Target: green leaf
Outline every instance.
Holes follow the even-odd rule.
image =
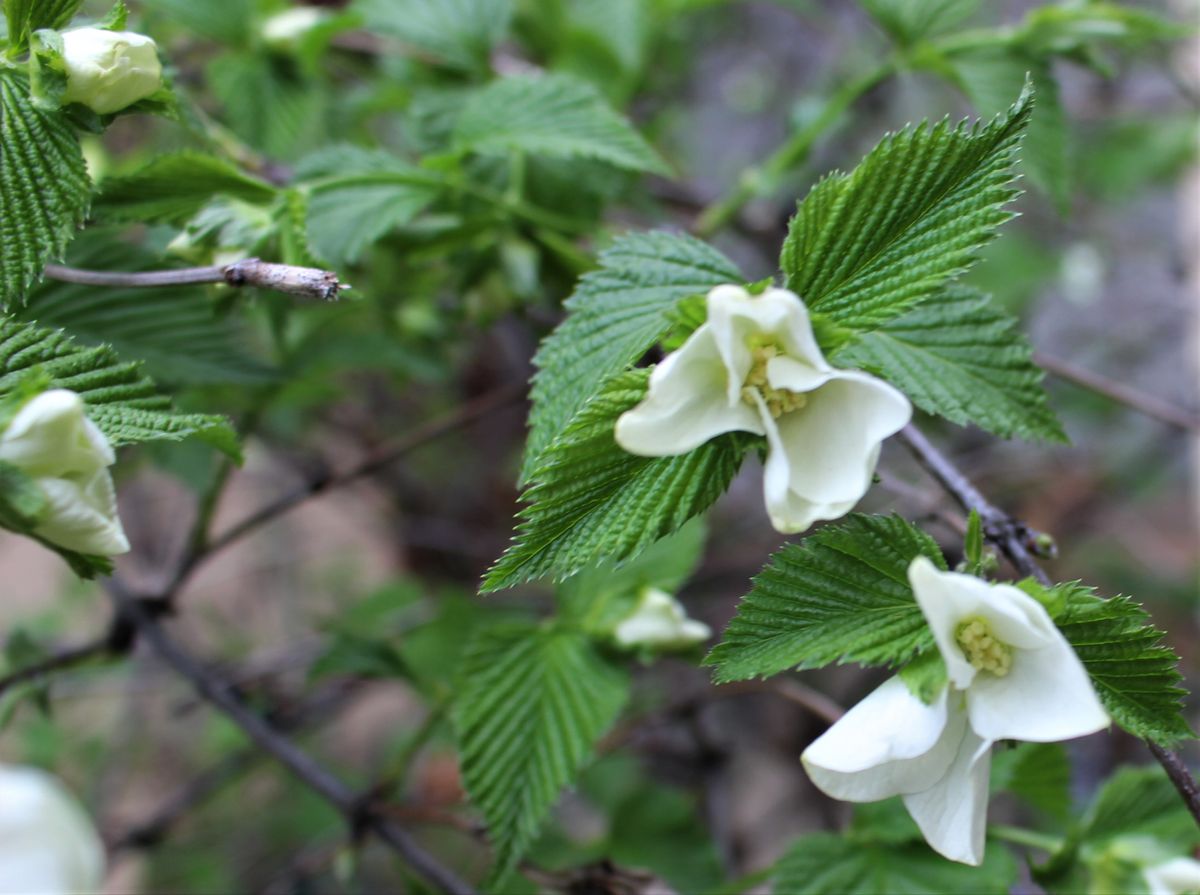
[[[248,338],[234,318],[219,318],[207,290],[199,287],[123,288],[100,288],[45,280],[32,294],[18,316],[31,322],[62,327],[82,344],[110,344],[118,354],[143,360],[150,375],[163,382],[194,384],[227,383],[250,384],[269,382],[275,375],[272,369],[251,355]],[[67,261],[75,267],[126,270],[163,269],[162,261],[110,233],[89,228],[68,250]]]
[[[60,29],[69,23],[82,4],[83,0],[4,0],[4,4],[9,40],[17,48],[24,47],[30,34],[39,29]]]
[[[626,234],[599,255],[599,269],[586,274],[563,305],[569,316],[542,344],[533,361],[537,369],[531,393],[530,429],[522,478],[527,481],[542,452],[584,402],[594,395],[605,381],[641,357],[672,326],[674,305],[688,296],[707,293],[715,285],[742,282],[744,278],[731,260],[702,242],[688,236],[657,232]]]
[[[898,675],[908,688],[910,692],[927,705],[932,703],[945,687],[948,679],[948,674],[944,660],[937,649],[929,649],[916,655],[912,660],[901,669]]]
[[[701,519],[694,519],[675,533],[651,545],[633,559],[621,565],[603,564],[586,569],[563,582],[557,594],[563,620],[577,625],[593,635],[607,635],[632,610],[641,591],[649,587],[674,593],[686,582],[701,559],[707,529]]]
[[[721,436],[684,455],[659,458],[639,457],[626,452],[615,443],[613,432],[617,417],[643,399],[650,370],[640,369],[613,377],[599,394],[586,403],[563,432],[543,453],[530,478],[533,484],[524,492],[515,542],[487,573],[482,588],[486,593],[549,575],[558,581],[600,561],[620,562],[633,558],[652,543],[673,532],[711,505],[727,488],[740,465],[746,439],[737,432]]]
[[[946,860],[921,843],[888,843],[856,840],[827,833],[820,833],[800,838],[778,863],[774,872],[773,892],[779,895],[920,895],[932,893],[1007,895],[1017,876],[1017,865],[1010,852],[998,843],[990,844],[981,867],[973,867]]]
[[[1146,891],[1140,865],[1164,861],[1171,857],[1191,853],[1200,842],[1200,831],[1180,797],[1179,793],[1160,767],[1121,768],[1102,786],[1081,818],[1070,828],[1063,844],[1045,863],[1033,867],[1033,876],[1046,891],[1053,893]]]
[[[46,507],[46,498],[44,492],[30,476],[18,467],[0,460],[0,527],[24,533],[31,531]]]
[[[1074,649],[1090,675],[1101,701],[1115,723],[1132,734],[1166,745],[1194,736],[1182,714],[1182,701],[1187,692],[1178,685],[1182,682],[1176,653],[1162,642],[1164,633],[1153,626],[1148,615],[1139,604],[1123,595],[1101,600],[1091,589],[1075,583],[1065,583],[1053,588],[1052,595],[1066,594],[1066,608],[1055,622]]]
[[[1126,767],[1119,770],[1104,784],[1083,817],[1077,838],[1094,843],[1113,839],[1119,836],[1141,835],[1154,837],[1182,849],[1191,847],[1200,842],[1200,832],[1181,799],[1179,793],[1160,767]]]
[[[1035,743],[1023,742],[1012,748],[994,750],[991,777],[992,792],[1009,791],[1062,824],[1068,819],[1071,806],[1071,766],[1065,748],[1059,743]]]
[[[454,132],[454,144],[459,151],[505,156],[514,151],[556,158],[586,158],[602,161],[622,169],[668,174],[669,169],[661,158],[632,127],[626,119],[613,110],[589,84],[564,75],[547,74],[538,76],[522,75],[497,79],[471,96],[464,107]]]
[[[29,286],[39,278],[44,264],[59,259],[87,211],[90,183],[77,137],[62,115],[40,111],[31,104],[26,79],[12,71],[0,71],[0,198],[0,308],[9,309],[21,303]]]
[[[1012,38],[1013,43],[1034,54],[1052,54],[1070,55],[1085,52],[1095,43],[1107,43],[1126,49],[1134,49],[1155,41],[1164,41],[1188,37],[1194,34],[1193,28],[1166,20],[1148,11],[1132,8],[1128,5],[1104,2],[1090,2],[1083,4],[1038,6],[1031,11]]]
[[[453,713],[465,787],[472,801],[483,811],[496,852],[493,880],[499,883],[529,847],[563,787],[570,783],[591,755],[596,741],[613,722],[627,697],[629,683],[624,671],[604,661],[584,635],[558,629],[524,624],[492,626],[471,641],[461,667],[460,686]]]
[[[358,0],[354,7],[364,18],[368,29],[399,40],[429,54],[447,65],[471,71],[487,71],[491,49],[506,35],[512,12],[512,0]]]
[[[32,375],[48,375],[48,387],[70,389],[80,394],[87,406],[88,415],[115,446],[153,440],[176,440],[196,436],[235,458],[240,456],[237,436],[227,420],[218,416],[176,413],[170,409],[170,400],[159,392],[152,381],[140,373],[139,364],[121,362],[111,348],[104,346],[85,348],[77,345],[63,332],[0,318],[0,396],[17,389],[25,378]]]
[[[247,43],[255,33],[253,18],[258,4],[239,0],[205,0],[199,3],[192,0],[147,0],[142,4],[153,12],[162,14],[158,18],[219,43],[234,46]]]
[[[328,122],[325,114],[328,102],[328,94],[322,83],[305,77],[285,59],[256,50],[226,53],[213,60],[207,68],[208,81],[213,93],[222,104],[228,124],[238,136],[273,159],[287,161],[296,158],[314,145],[327,139]]]
[[[973,288],[953,283],[907,314],[866,335],[836,355],[839,363],[861,367],[893,383],[921,409],[963,425],[971,423],[1005,438],[1013,435],[1059,442],[1068,440],[1049,404],[1042,383],[1044,374],[1032,361],[1032,349],[1012,318],[994,307],[987,298]]]
[[[121,31],[126,29],[128,14],[128,9],[124,0],[117,0],[107,14],[97,23],[95,27],[115,31]]]
[[[852,661],[870,665],[896,665],[933,646],[932,637],[907,579],[908,566],[917,555],[926,555],[944,570],[946,563],[936,543],[928,535],[897,516],[873,516],[854,514],[837,524],[823,528],[800,543],[783,546],[754,580],[752,590],[743,598],[721,641],[704,661],[706,665],[716,666],[716,679],[721,683],[761,676],[766,677],[791,668],[815,668],[837,661]]]
[[[947,32],[975,14],[981,5],[982,0],[861,0],[862,4],[883,29],[900,45],[907,46],[926,38]]]
[[[354,164],[340,166],[341,174],[313,185],[308,207],[308,235],[314,250],[331,264],[338,266],[356,262],[365,249],[392,230],[412,221],[436,199],[443,187],[436,176],[387,153],[379,152],[353,158]]]
[[[225,160],[192,151],[187,151],[157,157],[130,175],[103,180],[93,208],[94,217],[119,222],[182,223],[196,213],[218,194],[255,204],[268,204],[276,198],[278,190],[268,183],[245,174]]]
[[[933,295],[949,279],[963,273],[975,261],[975,252],[995,235],[997,228],[1012,216],[1002,207],[1013,198],[1011,163],[1032,109],[1032,94],[1027,88],[1005,115],[984,124],[950,126],[946,119],[930,129],[926,124],[885,138],[851,174],[827,176],[811,190],[792,220],[780,261],[790,289],[800,295],[810,308],[831,318],[837,324],[862,331],[873,329]]]
[[[1067,151],[1067,122],[1049,60],[1028,55],[1003,47],[994,47],[953,54],[949,61],[955,80],[970,100],[978,114],[988,116],[1004,111],[1012,95],[1020,90],[1027,76],[1031,76],[1037,91],[1037,104],[1023,142],[1021,166],[1035,185],[1049,195],[1062,213],[1067,210],[1072,184]]]
[[[42,29],[30,35],[28,74],[32,102],[37,107],[48,112],[55,112],[61,108],[68,81],[63,53],[63,39],[60,32]]]

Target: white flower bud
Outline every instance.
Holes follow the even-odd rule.
[[[634,611],[617,625],[614,634],[617,643],[625,648],[645,647],[658,650],[682,649],[707,640],[711,635],[711,630],[706,624],[687,617],[685,609],[672,595],[658,588],[646,587],[641,592],[639,601]]]
[[[1188,857],[1178,857],[1143,869],[1144,880],[1151,895],[1185,895],[1192,892],[1200,891],[1200,862]]]
[[[55,778],[40,770],[28,767],[0,766],[0,895],[35,892],[50,895],[97,892],[103,884],[104,848],[93,824],[79,805]]]
[[[42,393],[23,406],[0,436],[0,460],[17,467],[31,477],[42,490],[48,505],[33,533],[53,544],[85,554],[109,556],[127,552],[130,548],[118,516],[114,487],[107,467],[115,463],[115,454],[102,432],[86,417],[82,398],[72,391],[59,389]]]
[[[157,55],[155,42],[147,36],[132,32],[114,32],[102,29],[86,27],[62,32],[63,56],[68,79],[63,103],[82,103],[101,115],[113,113],[155,93],[162,84],[162,67]]]
[[[290,46],[329,17],[325,10],[310,6],[301,6],[285,10],[268,18],[261,26],[261,34],[263,39],[269,46],[283,48]]]

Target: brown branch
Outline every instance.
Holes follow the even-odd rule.
[[[1197,824],[1200,825],[1200,788],[1182,758],[1176,753],[1168,750],[1156,742],[1147,740],[1149,749],[1164,769],[1173,784],[1178,791]]]
[[[110,635],[103,637],[82,643],[76,646],[63,649],[41,660],[8,673],[0,678],[0,695],[21,684],[35,681],[60,671],[79,666],[114,651]]]
[[[998,547],[1022,575],[1034,578],[1044,585],[1052,584],[1051,579],[1036,561],[1035,556],[1045,554],[1048,549],[1042,545],[1041,535],[993,504],[911,423],[899,435],[916,459],[947,492],[968,512],[974,510],[980,517],[984,535]]]
[[[292,492],[262,507],[228,529],[200,549],[190,552],[165,590],[164,597],[174,593],[199,566],[217,553],[259,528],[310,499],[368,476],[395,462],[414,450],[518,400],[524,395],[524,384],[513,384],[485,394],[440,417],[434,419],[406,434],[390,445],[374,453],[361,463],[342,472],[315,477]]]
[[[982,523],[984,535],[998,547],[1021,574],[1032,577],[1044,585],[1052,585],[1052,580],[1034,558],[1038,542],[1036,533],[985,498],[956,466],[928,441],[922,433],[910,424],[900,433],[900,437],[920,464],[956,499],[965,510],[978,512]],[[1165,770],[1194,819],[1200,824],[1200,789],[1181,757],[1153,741],[1146,740],[1149,749]]]
[[[225,756],[168,794],[146,818],[130,825],[120,834],[110,837],[109,853],[137,849],[151,849],[162,843],[180,820],[251,769],[263,755],[257,748],[250,746]],[[267,718],[279,731],[292,732],[303,728],[316,718],[325,719],[330,713],[337,714],[347,706],[349,697],[364,683],[364,679],[351,679],[345,683],[307,699],[293,708],[271,712]]]
[[[141,272],[118,272],[85,270],[53,264],[44,266],[44,275],[51,279],[74,284],[108,287],[145,288],[223,283],[233,287],[251,286],[308,298],[332,300],[351,287],[340,283],[336,273],[319,269],[265,262],[254,257],[228,265]]]
[[[1157,397],[1101,375],[1038,352],[1034,358],[1035,363],[1052,375],[1118,403],[1154,419],[1185,431],[1200,431],[1200,415],[1187,411]]]
[[[144,606],[117,587],[108,590],[120,615],[131,620],[143,640],[175,671],[190,682],[199,695],[233,721],[259,749],[270,755],[309,788],[328,802],[342,814],[354,832],[367,831],[373,833],[400,855],[413,870],[431,884],[452,895],[474,895],[474,890],[425,851],[412,836],[357,795],[348,785],[301,749],[262,717],[247,707],[229,684],[206,668],[170,637],[155,616]]]

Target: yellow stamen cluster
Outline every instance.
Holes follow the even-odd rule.
[[[743,401],[753,407],[758,407],[754,394],[760,395],[773,418],[777,419],[784,414],[805,407],[808,397],[802,393],[772,387],[769,383],[767,375],[767,363],[780,353],[774,343],[751,346],[753,364],[744,382],[741,394]]]
[[[995,637],[988,622],[981,618],[973,618],[960,623],[956,631],[955,639],[970,664],[976,669],[989,672],[999,677],[1007,675],[1011,669],[1013,654],[1012,648]]]

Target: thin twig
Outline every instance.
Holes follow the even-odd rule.
[[[85,270],[53,264],[45,266],[44,273],[47,278],[74,284],[108,287],[142,288],[223,283],[235,287],[251,286],[303,297],[332,300],[349,287],[340,283],[336,273],[319,269],[265,262],[254,257],[228,265],[141,272],[120,272]]]
[[[1147,741],[1150,751],[1163,767],[1174,786],[1178,790],[1195,821],[1200,825],[1200,788],[1187,766],[1180,756],[1153,741]]]
[[[112,641],[108,634],[100,638],[88,641],[76,646],[63,649],[39,661],[15,670],[0,678],[0,696],[19,684],[31,682],[56,672],[81,665],[112,652]]]
[[[1157,397],[1064,361],[1038,352],[1034,357],[1035,363],[1051,374],[1082,388],[1096,393],[1145,415],[1185,431],[1200,431],[1200,416],[1173,405]]]
[[[445,415],[437,418],[400,437],[397,441],[344,472],[315,477],[293,491],[259,509],[215,538],[202,550],[190,553],[164,592],[171,593],[178,589],[199,565],[248,534],[310,499],[338,487],[344,486],[374,473],[400,459],[405,455],[422,446],[518,400],[524,393],[524,384],[513,384],[482,395]]]
[[[936,448],[914,426],[908,425],[899,435],[921,465],[968,511],[974,510],[979,514],[985,536],[1003,552],[1017,570],[1047,586],[1053,582],[1034,557],[1038,537],[1028,527],[988,501],[957,467]],[[1165,770],[1191,814],[1200,826],[1200,789],[1182,758],[1154,741],[1146,740],[1149,749]]]
[[[252,768],[263,755],[256,747],[250,746],[225,756],[168,794],[146,818],[128,826],[125,831],[110,838],[109,853],[135,849],[152,849],[161,844],[181,819]],[[325,721],[331,714],[335,716],[347,707],[349,699],[366,679],[351,679],[328,691],[322,692],[294,707],[270,713],[268,719],[280,731],[291,732],[301,729],[318,717]]]
[[[1039,543],[1040,535],[993,504],[939,451],[911,423],[898,435],[917,460],[947,492],[951,494],[965,510],[978,512],[985,536],[997,545],[1018,571],[1023,575],[1033,577],[1045,586],[1053,582],[1036,561],[1035,554],[1046,550]]]
[[[194,658],[167,634],[156,617],[142,605],[117,588],[110,588],[110,594],[121,615],[130,619],[136,626],[141,636],[167,664],[188,681],[203,698],[230,718],[258,747],[281,763],[309,788],[326,800],[342,814],[354,830],[369,830],[390,846],[426,881],[453,895],[474,895],[474,890],[430,855],[405,831],[374,809],[370,802],[362,799],[345,783],[245,705],[232,688]]]

